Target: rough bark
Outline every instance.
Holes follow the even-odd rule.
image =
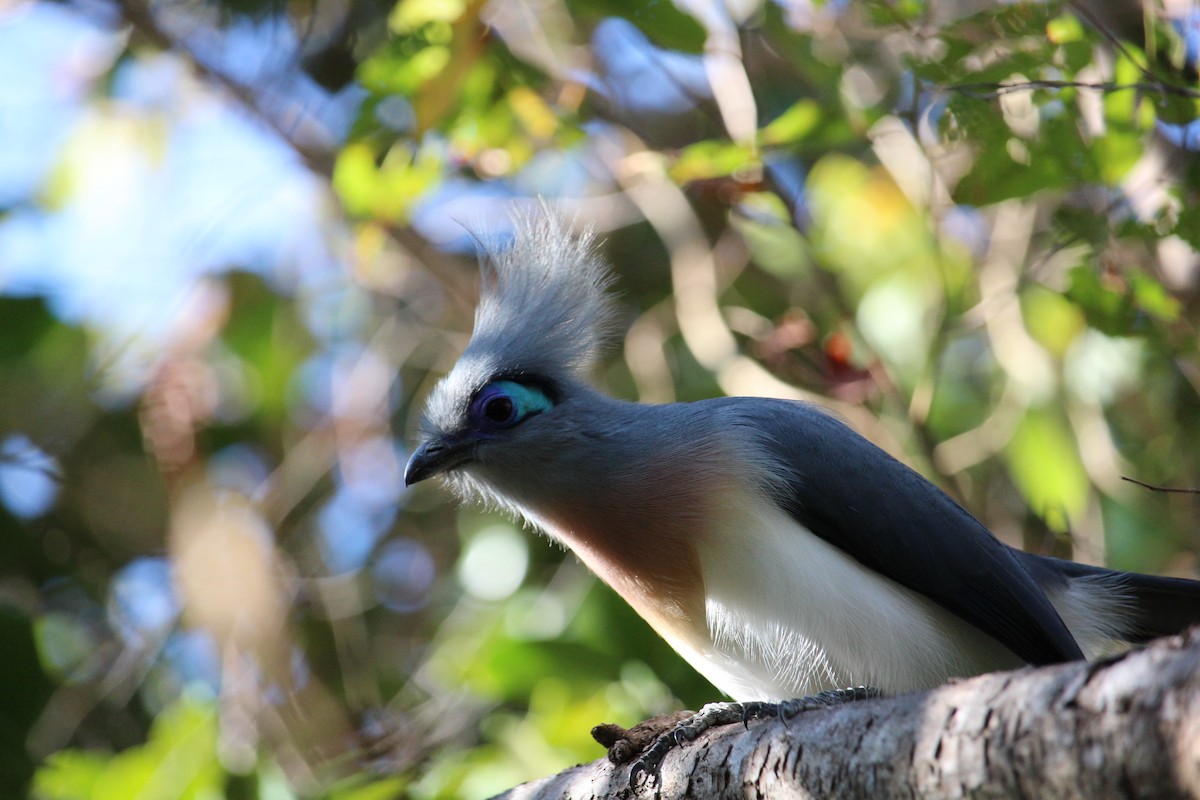
[[[767,719],[714,730],[666,756],[659,781],[630,791],[627,766],[616,767],[604,759],[508,791],[499,797],[514,800],[537,798],[882,798],[1200,798],[1200,631],[1160,641],[1145,649],[1103,662],[1077,663],[981,676],[922,693],[862,702],[803,714],[787,723]]]

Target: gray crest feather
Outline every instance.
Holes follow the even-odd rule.
[[[471,341],[450,374],[440,382],[426,403],[425,426],[448,431],[463,423],[471,395],[492,377],[531,375],[557,381],[582,381],[619,329],[616,303],[607,291],[613,278],[596,249],[595,238],[590,230],[575,236],[564,221],[543,204],[536,210],[514,214],[514,238],[508,248],[493,250],[486,248],[481,261],[481,294]]]
[[[494,363],[494,371],[581,378],[594,366],[617,330],[618,317],[612,296],[608,292],[613,277],[597,252],[594,233],[590,230],[575,236],[561,218],[545,207],[514,215],[514,237],[509,248],[485,254],[481,265],[483,277],[473,336],[462,360],[480,359]]]

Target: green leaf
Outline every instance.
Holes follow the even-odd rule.
[[[46,672],[63,680],[71,681],[84,678],[89,673],[95,651],[95,643],[86,624],[72,615],[52,612],[37,619],[34,626],[35,636],[40,659]]]
[[[4,335],[0,337],[0,367],[25,358],[38,342],[50,333],[52,328],[56,326],[57,320],[50,314],[41,298],[27,298],[0,296],[0,320],[4,321]]]
[[[1166,289],[1158,280],[1144,273],[1134,272],[1129,275],[1134,301],[1137,307],[1148,314],[1166,322],[1173,322],[1178,319],[1181,311],[1181,304],[1178,299],[1168,294]]]
[[[1103,515],[1107,564],[1117,569],[1148,573],[1155,573],[1162,569],[1178,548],[1163,521],[1137,508],[1107,496],[1102,496],[1101,510]]]
[[[1200,250],[1200,204],[1191,204],[1184,207],[1179,213],[1174,230],[1174,234],[1180,237],[1195,249]]]
[[[1047,37],[1055,44],[1061,44],[1080,41],[1084,38],[1084,30],[1078,16],[1074,14],[1063,14],[1048,21],[1046,28]]]
[[[147,744],[112,755],[68,750],[51,755],[34,778],[34,796],[46,800],[124,800],[129,797],[150,800],[209,800],[223,795],[224,774],[216,755],[217,727],[216,709],[211,701],[186,695],[155,718]]]
[[[1035,408],[1027,411],[1007,447],[1006,453],[1014,482],[1025,498],[1030,508],[1045,520],[1052,530],[1065,531],[1077,526],[1083,519],[1090,490],[1090,484],[1079,455],[1077,446],[1065,420],[1052,410]]]
[[[1091,326],[1110,336],[1126,336],[1134,332],[1137,316],[1129,297],[1123,292],[1117,291],[1111,283],[1106,283],[1090,266],[1080,265],[1070,271],[1069,287],[1065,295],[1081,308]]]
[[[374,154],[369,146],[364,143],[356,143],[343,148],[336,159],[332,180],[333,186],[347,212],[352,216],[365,217],[371,213],[378,184],[378,173]]]
[[[404,790],[410,781],[400,777],[391,777],[348,788],[340,788],[333,791],[328,795],[328,800],[393,800],[404,795]]]
[[[807,242],[791,223],[785,205],[776,195],[769,193],[757,193],[743,197],[746,204],[758,212],[755,216],[734,215],[730,221],[743,237],[756,264],[772,274],[785,279],[796,279],[808,272],[811,266]]]
[[[977,335],[951,340],[937,356],[934,392],[926,423],[931,434],[936,440],[943,441],[975,428],[984,423],[1000,392],[1002,382],[997,365],[983,337]]]
[[[108,755],[78,750],[66,750],[49,755],[35,776],[32,793],[33,797],[48,800],[89,800],[95,796],[95,790],[107,767],[110,759]]]
[[[712,140],[706,140],[689,146],[683,149],[670,169],[669,174],[676,183],[684,184],[699,180],[728,176],[740,169],[758,163],[758,158],[752,148],[728,142]]]
[[[1069,287],[1065,295],[1082,308],[1090,325],[1111,336],[1126,336],[1146,330],[1151,319],[1169,323],[1178,320],[1182,309],[1180,301],[1169,294],[1158,280],[1138,270],[1130,269],[1123,275],[1106,274],[1102,277],[1089,267],[1082,265],[1071,269]]]
[[[433,22],[448,23],[453,22],[461,16],[465,8],[464,0],[401,0],[393,9],[388,21],[390,29],[395,32],[401,34],[409,33]]]
[[[1048,6],[1023,3],[995,8],[963,18],[939,29],[940,40],[946,48],[936,59],[914,64],[918,74],[941,83],[998,82],[1018,73],[1037,77],[1045,65],[1052,62],[1048,55],[1054,43],[1045,35],[1052,18]],[[1005,41],[1010,45],[999,53],[995,46],[997,41]]]
[[[1085,327],[1085,319],[1078,306],[1059,293],[1034,284],[1021,293],[1020,298],[1025,325],[1032,337],[1053,354],[1061,358]]]
[[[1141,109],[1147,105],[1135,90],[1105,91],[1103,98],[1105,133],[1095,139],[1092,148],[1099,164],[1101,178],[1110,185],[1118,185],[1141,157],[1143,152],[1143,135],[1151,120],[1142,118]],[[1132,69],[1127,61],[1121,61],[1128,74],[1124,83],[1135,83],[1139,77]]]
[[[764,146],[770,146],[797,143],[803,140],[816,129],[823,116],[820,106],[811,99],[805,98],[798,101],[761,130],[759,134],[759,143]]]

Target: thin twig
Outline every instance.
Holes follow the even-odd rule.
[[[1200,488],[1188,488],[1157,486],[1126,476],[1121,476],[1122,480],[1130,482],[1155,492],[1191,494],[1200,494]]]
[[[1161,82],[1146,82],[1122,83],[1107,81],[1098,82],[1040,79],[1001,84],[992,82],[950,84],[942,87],[943,91],[954,91],[966,94],[975,93],[985,96],[998,96],[1020,91],[1029,91],[1039,89],[1086,89],[1106,92],[1129,91],[1139,91],[1149,94],[1172,95],[1193,99],[1200,99],[1200,90]]]

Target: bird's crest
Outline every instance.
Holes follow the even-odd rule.
[[[616,305],[607,290],[613,278],[598,252],[592,230],[574,236],[564,221],[543,205],[538,210],[514,214],[514,237],[507,249],[485,252],[481,262],[482,286],[471,342],[461,361],[479,360],[489,365],[490,372],[583,378],[594,365],[617,330]]]

